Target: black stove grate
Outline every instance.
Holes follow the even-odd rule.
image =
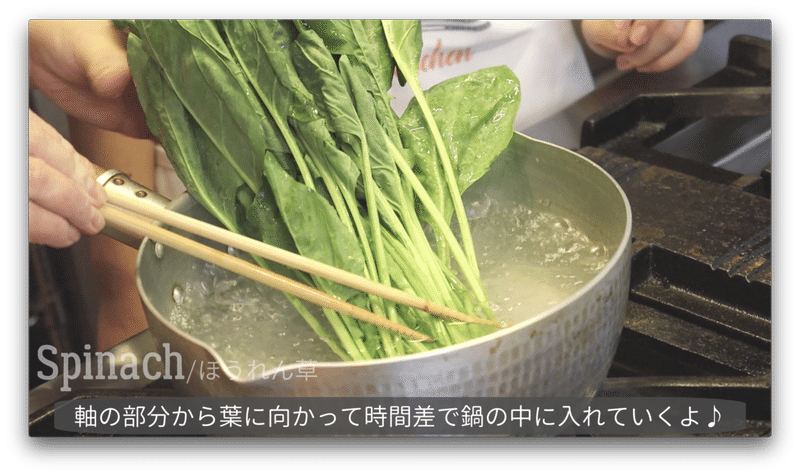
[[[766,117],[769,123],[771,98],[770,42],[741,35],[731,40],[727,67],[688,90],[638,96],[622,106],[596,113],[584,122],[580,153],[604,168],[624,189],[632,206],[634,250],[630,302],[619,347],[602,395],[631,394],[654,396],[718,397],[746,402],[749,427],[739,435],[762,436],[771,433],[771,169],[769,165],[756,174],[744,174],[662,151],[658,144],[710,117],[737,118]],[[743,129],[734,127],[727,134],[737,136]]]

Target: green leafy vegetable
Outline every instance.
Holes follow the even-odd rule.
[[[181,180],[194,197],[229,229],[474,315],[492,318],[480,277],[460,194],[486,171],[511,138],[519,100],[519,83],[508,68],[491,68],[449,80],[422,92],[416,75],[421,43],[419,21],[341,20],[256,21],[144,20],[117,24],[128,32],[129,61],[149,126],[162,143]],[[484,326],[457,324],[312,276],[258,259],[259,264],[318,287],[377,314],[434,337],[434,343],[413,342],[365,323],[323,308],[325,322],[316,320],[301,301],[289,298],[302,317],[342,359],[372,359],[418,352],[462,342],[492,330]],[[391,109],[389,91],[395,70],[410,85],[416,96],[401,118]],[[426,226],[435,232],[436,243],[429,242]],[[450,227],[455,214],[458,233]]]

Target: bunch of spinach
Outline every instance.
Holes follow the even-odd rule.
[[[474,315],[493,317],[482,285],[460,194],[480,177],[510,140],[520,95],[518,80],[507,67],[489,68],[449,80],[422,92],[416,74],[422,44],[419,21],[352,20],[258,21],[139,20],[120,24],[128,30],[128,59],[149,127],[160,140],[174,168],[192,196],[229,229]],[[457,324],[325,280],[258,259],[259,263],[433,337],[434,343],[410,341],[365,323],[323,308],[326,325],[316,319],[302,301],[289,297],[294,307],[343,360],[364,360],[419,352],[468,340],[492,330],[479,325]],[[415,98],[400,118],[391,109],[389,91],[395,73],[414,90]],[[455,212],[458,234],[451,229],[451,217]],[[428,230],[436,237],[432,246]]]

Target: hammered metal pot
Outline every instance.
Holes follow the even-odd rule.
[[[190,364],[217,364],[219,369],[214,379],[187,378],[174,383],[187,394],[201,396],[341,396],[440,397],[459,396],[583,397],[594,395],[607,375],[622,330],[629,289],[631,253],[631,209],[623,191],[611,177],[592,162],[568,150],[516,134],[488,173],[466,191],[464,201],[487,196],[499,203],[530,203],[544,199],[593,239],[605,243],[611,255],[607,264],[589,281],[567,298],[543,312],[532,314],[528,319],[483,337],[440,350],[367,362],[314,362],[314,378],[302,377],[300,364],[285,365],[251,379],[235,375],[211,347],[170,324],[167,317],[175,303],[171,292],[177,283],[191,281],[193,258],[167,248],[156,250],[152,241],[145,239],[139,249],[137,282],[151,331],[159,345],[168,344],[171,351],[180,353],[185,372]],[[190,196],[184,195],[168,205],[176,211],[206,220],[212,219]],[[524,271],[518,277],[525,280]]]

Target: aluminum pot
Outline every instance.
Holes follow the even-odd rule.
[[[159,248],[149,239],[142,240],[137,259],[137,283],[151,332],[159,346],[169,344],[170,351],[180,353],[185,373],[189,365],[214,365],[217,369],[214,379],[196,377],[175,381],[175,386],[186,394],[200,396],[338,396],[440,397],[457,396],[585,397],[594,395],[607,375],[621,334],[629,290],[631,251],[631,209],[623,191],[607,173],[584,157],[563,148],[516,134],[488,173],[466,191],[464,201],[487,196],[499,203],[532,203],[536,200],[548,200],[557,211],[594,239],[605,243],[611,255],[607,264],[579,289],[555,305],[524,320],[483,337],[439,350],[366,362],[314,362],[313,377],[302,377],[302,364],[284,365],[250,378],[230,371],[218,353],[206,343],[173,326],[167,318],[175,304],[172,292],[175,285],[192,279],[193,258],[167,248]],[[213,220],[189,195],[185,194],[168,205],[175,211],[206,220]],[[524,269],[518,277],[526,280]]]

